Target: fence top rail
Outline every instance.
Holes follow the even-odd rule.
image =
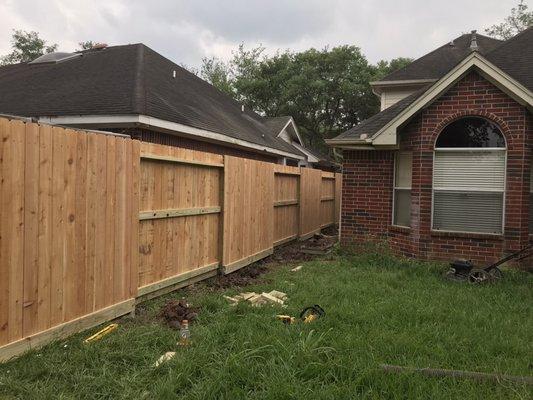
[[[88,133],[100,134],[105,135],[118,137],[123,138],[131,139],[130,135],[112,132],[83,128],[79,128],[57,124],[53,124],[38,120],[37,118],[27,117],[5,114],[0,114],[0,118],[11,120],[16,120],[21,121],[25,123],[35,123],[35,124],[48,126],[77,131]]]
[[[300,175],[300,168],[298,167],[294,167],[276,164],[274,167],[274,173],[280,175]]]
[[[220,168],[224,168],[224,163],[219,163],[193,160],[168,156],[158,155],[146,153],[141,153],[141,159],[174,163],[187,164],[208,167]]]
[[[301,175],[300,172],[284,171],[274,171],[275,174],[280,175],[292,175],[297,176]]]

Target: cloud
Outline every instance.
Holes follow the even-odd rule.
[[[378,1],[320,0],[199,0],[96,0],[92,1],[72,0],[0,0],[0,55],[9,52],[12,29],[37,30],[49,43],[58,43],[63,51],[75,50],[78,42],[88,40],[105,42],[111,45],[142,42],[176,62],[198,67],[203,57],[216,56],[229,59],[232,51],[242,42],[251,47],[262,43],[271,54],[278,49],[304,50],[310,47],[321,48],[327,45],[353,44],[361,47],[364,53],[371,62],[402,56],[417,57],[476,27],[481,32],[487,27],[504,19],[517,0],[437,0],[386,0]]]

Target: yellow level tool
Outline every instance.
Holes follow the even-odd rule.
[[[97,332],[93,335],[84,340],[84,343],[89,343],[100,339],[104,336],[110,333],[116,329],[118,328],[118,324],[114,323],[113,323],[104,328]]]

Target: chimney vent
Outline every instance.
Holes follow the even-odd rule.
[[[241,106],[241,112],[244,113],[245,111],[245,107],[243,103]]]
[[[479,47],[478,48],[477,39],[477,34],[476,30],[472,30],[471,33],[471,40],[470,49],[473,51],[477,51]]]
[[[177,78],[176,77],[177,73],[176,75],[176,70],[173,70],[172,75],[173,78]]]

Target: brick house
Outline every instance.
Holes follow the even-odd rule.
[[[283,140],[279,132],[273,132],[269,124],[270,120],[245,107],[223,92],[143,44],[132,44],[119,46],[98,46],[92,49],[73,53],[56,52],[44,55],[31,62],[0,67],[0,114],[30,118],[34,121],[79,128],[110,131],[130,136],[143,141],[228,155],[244,157],[282,164],[295,164],[308,161],[310,157],[295,146],[302,145],[298,137],[291,141]]]
[[[343,189],[341,219],[341,241],[344,246],[367,240],[385,240],[396,253],[410,257],[446,260],[462,257],[481,262],[493,261],[504,254],[527,245],[533,233],[532,210],[531,156],[533,147],[533,27],[506,41],[499,41],[474,33],[463,35],[373,84],[374,93],[381,96],[382,111],[327,143],[343,150]]]

